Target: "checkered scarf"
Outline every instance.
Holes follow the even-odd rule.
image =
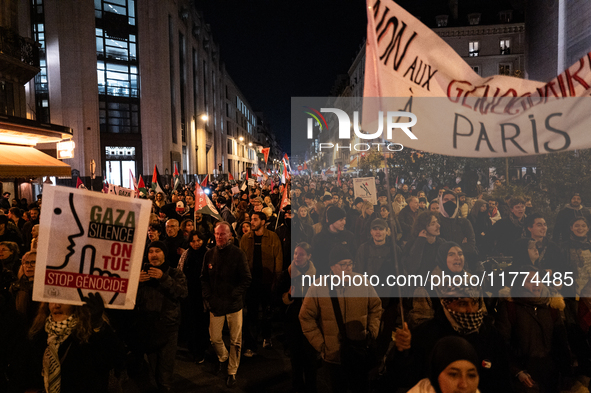
[[[448,312],[457,324],[459,326],[453,326],[456,331],[462,335],[466,335],[474,332],[478,330],[482,324],[484,319],[484,314],[482,309],[474,313],[462,313],[453,311],[448,308],[449,303],[455,300],[454,298],[447,298],[442,300],[442,302]]]
[[[46,319],[45,330],[48,334],[47,345],[43,359],[43,374],[46,393],[59,393],[61,389],[61,365],[58,351],[61,344],[67,339],[74,329],[77,323],[77,319],[72,315],[65,320],[58,322],[54,321],[51,315]]]

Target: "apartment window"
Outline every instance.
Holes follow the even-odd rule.
[[[506,55],[510,54],[510,39],[501,39],[500,42],[500,51],[501,55]]]
[[[437,27],[447,27],[448,23],[448,15],[438,15],[440,16],[436,16],[436,21]]]
[[[50,123],[49,93],[48,86],[48,78],[46,56],[45,50],[44,11],[43,0],[32,0],[32,8],[31,17],[33,32],[33,39],[40,45],[39,52],[39,64],[40,72],[34,77],[35,97],[35,103],[36,119],[41,122]]]
[[[135,0],[95,0],[96,21],[95,36],[97,55],[97,74],[99,98],[99,123],[101,132],[135,134],[140,132],[139,115],[139,81],[137,47],[137,29],[135,25]],[[112,163],[112,167],[118,164]]]
[[[498,74],[501,75],[508,75],[508,76],[512,75],[512,64],[508,63],[500,63],[499,66],[499,70]]]
[[[499,18],[501,23],[510,23],[512,19],[512,10],[505,10],[500,12],[499,13]]]
[[[477,66],[471,66],[471,67],[475,73],[479,75],[480,77],[481,75],[480,70],[480,66],[476,65]]]
[[[479,54],[479,41],[470,41],[469,44],[469,56],[472,57],[477,57]]]
[[[470,25],[478,25],[480,22],[481,14],[479,13],[470,13],[472,14],[468,14],[468,20]]]
[[[227,154],[233,154],[232,151],[232,147],[233,141],[230,139],[228,139],[227,142]]]

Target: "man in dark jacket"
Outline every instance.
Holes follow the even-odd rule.
[[[349,250],[352,255],[356,254],[357,248],[354,234],[345,229],[346,221],[346,213],[340,207],[332,206],[326,211],[326,223],[321,232],[315,235],[312,241],[312,254],[315,261],[328,261],[329,255],[333,247],[339,244],[345,245]],[[318,274],[329,274],[328,270],[320,265]]]
[[[210,330],[211,340],[216,352],[220,363],[218,371],[221,371],[222,365],[229,359],[227,371],[228,375],[227,384],[230,388],[236,384],[236,374],[240,361],[243,323],[242,312],[244,300],[244,295],[251,282],[251,275],[245,253],[239,248],[233,245],[230,223],[220,221],[214,230],[216,246],[205,254],[201,279],[203,291],[203,297],[210,311]],[[230,353],[226,348],[222,338],[222,330],[226,320],[230,331]]]
[[[263,347],[268,348],[272,347],[271,340],[272,327],[271,322],[271,291],[273,286],[277,281],[283,269],[283,257],[281,241],[277,235],[266,228],[266,215],[261,212],[253,212],[251,216],[251,230],[241,238],[240,247],[246,255],[251,273],[253,283],[247,291],[246,302],[247,311],[245,319],[245,357],[251,357],[256,354],[259,320],[259,306],[263,311],[262,323]]]
[[[173,267],[177,267],[181,256],[188,247],[186,240],[184,238],[183,234],[180,230],[179,222],[175,219],[169,219],[165,225],[166,234],[167,236],[164,241],[168,249],[166,257],[169,264]]]
[[[146,350],[151,367],[155,372],[154,376],[160,392],[171,392],[172,386],[178,337],[178,331],[181,319],[180,310],[180,299],[186,297],[188,293],[186,277],[181,271],[170,266],[166,260],[167,248],[163,242],[155,241],[150,244],[148,250],[148,258],[150,266],[146,266],[140,273],[136,307],[139,316],[150,323],[143,327],[153,339],[148,342],[149,346]]]
[[[401,240],[405,243],[410,239],[410,235],[415,221],[418,215],[419,211],[419,203],[418,198],[413,196],[408,199],[407,200],[408,205],[403,208],[399,213],[398,218],[402,231],[402,236]]]

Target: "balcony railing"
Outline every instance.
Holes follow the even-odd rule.
[[[0,53],[16,59],[32,67],[39,67],[39,49],[36,43],[30,39],[22,37],[12,30],[0,26]]]

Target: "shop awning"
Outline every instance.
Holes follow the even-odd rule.
[[[14,145],[0,144],[0,178],[35,178],[45,176],[52,176],[71,177],[71,167],[63,162],[52,157],[32,147],[18,146]]]

